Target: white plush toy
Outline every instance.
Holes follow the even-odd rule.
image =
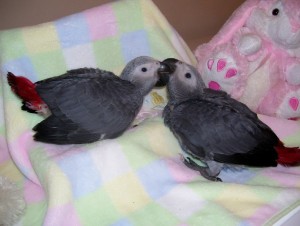
[[[18,188],[16,184],[12,182],[8,179],[2,176],[0,176],[0,226],[11,226],[18,222],[23,214],[25,209],[25,202],[23,198],[23,194],[21,190]]]
[[[209,43],[199,46],[195,53],[198,60],[198,68],[207,86],[213,89],[220,89],[225,91],[235,98],[247,104],[250,108],[258,113],[285,118],[300,118],[300,0],[246,0],[233,14],[220,30]]]

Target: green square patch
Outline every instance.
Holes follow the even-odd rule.
[[[0,136],[4,136],[5,134],[5,127],[2,123],[0,126]]]
[[[274,187],[280,187],[281,185],[276,179],[272,179],[272,177],[269,177],[265,175],[263,175],[263,171],[264,169],[255,168],[250,170],[255,170],[256,174],[255,173],[255,177],[251,178],[251,180],[247,182],[251,184],[249,185],[253,185],[255,186],[263,184],[265,186],[269,189],[269,188]],[[266,170],[268,170],[267,168]],[[267,191],[266,193],[268,193]]]
[[[15,59],[27,54],[27,52],[24,41],[22,35],[22,33],[20,29],[12,29],[14,30],[9,30],[0,32],[0,41],[1,57],[2,64],[7,61]]]
[[[5,132],[4,117],[3,97],[3,85],[0,81],[0,99],[1,97],[0,104],[0,115],[2,115],[2,118],[0,118],[0,136],[4,136]]]
[[[176,52],[174,47],[170,41],[166,41],[161,35],[163,33],[165,33],[165,31],[162,31],[161,28],[155,27],[151,29],[150,29],[148,33],[148,39],[150,44],[151,54],[154,57],[161,59],[167,58],[173,56],[175,57],[178,56],[178,53]],[[172,35],[171,34],[167,36],[169,37]]]
[[[142,29],[144,28],[144,20],[142,12],[142,9],[140,1],[126,0],[128,1],[118,1],[114,3],[113,2],[113,7],[117,21],[119,32],[122,33],[129,32]]]
[[[120,41],[119,38],[107,38],[109,39],[104,39],[93,43],[94,50],[97,66],[102,69],[105,70],[111,71],[119,69],[120,66],[125,65],[122,54]]]
[[[63,54],[61,50],[54,50],[56,51],[52,51],[38,54],[32,56],[32,62],[35,69],[39,77],[39,79],[43,79],[51,77],[60,75],[66,72],[67,69]]]
[[[26,209],[26,213],[22,219],[22,225],[43,225],[44,217],[46,213],[47,209],[47,204],[44,202],[40,202],[38,203],[27,205]]]
[[[37,170],[36,172],[41,184],[45,185],[48,183],[48,179],[47,174],[48,176],[49,165],[52,165],[47,157],[46,151],[42,146],[38,145],[39,146],[35,146],[31,151],[30,150],[29,157],[32,161],[33,168]]]
[[[104,188],[93,193],[90,193],[82,198],[76,200],[75,204],[75,208],[81,221],[82,225],[109,225],[116,221],[120,218],[122,218],[122,217],[115,208],[111,201],[109,197],[104,190]]]
[[[153,161],[157,160],[158,156],[150,149],[151,145],[147,137],[143,131],[141,131],[141,126],[139,126],[134,129],[130,131],[128,131],[119,138],[119,142],[122,146],[123,151],[129,162],[131,167],[136,170],[137,169],[146,165]]]
[[[282,190],[277,188],[281,186],[275,185],[273,186],[275,187],[269,186],[257,186],[257,188],[253,189],[252,190],[253,193],[256,194],[259,199],[264,203],[270,203],[274,200],[281,194]],[[268,178],[266,178],[266,181],[268,181]]]
[[[222,226],[229,225],[237,225],[239,224],[241,219],[235,216],[225,209],[216,204],[212,202],[210,202],[202,209],[191,216],[188,221],[187,220],[188,225],[224,225]]]
[[[217,187],[215,182],[213,182],[209,181],[203,177],[199,174],[199,178],[198,176],[197,181],[194,181],[194,183],[190,183],[186,185],[200,196],[202,199],[209,200],[215,200],[218,195],[225,190],[226,190],[227,187],[225,183],[218,183],[218,185]]]
[[[128,217],[134,225],[140,226],[138,225],[147,226],[159,225],[168,226],[172,226],[176,225],[180,223],[177,217],[175,216],[170,212],[169,211],[158,204],[154,203],[149,204],[143,208],[129,215]]]

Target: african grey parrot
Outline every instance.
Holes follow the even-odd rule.
[[[33,129],[35,131],[34,140],[44,142],[58,144],[77,144],[94,142],[100,140],[114,138],[122,134],[132,123],[139,111],[142,105],[144,96],[149,93],[155,85],[164,85],[164,81],[163,76],[159,76],[158,72],[164,74],[168,69],[164,64],[150,57],[142,56],[134,59],[127,64],[119,77],[112,73],[104,70],[89,68],[83,68],[71,70],[62,75],[33,83],[26,78],[20,76],[16,76],[9,72],[7,77],[8,82],[12,89],[23,101],[23,110],[40,113],[48,116],[47,118],[36,125]]]
[[[257,167],[277,166],[277,164],[289,165],[298,164],[300,161],[300,149],[294,148],[285,148],[273,131],[268,126],[258,119],[257,115],[253,112],[245,105],[233,99],[224,92],[206,89],[200,75],[196,69],[192,66],[173,58],[170,58],[163,61],[171,70],[167,87],[169,97],[169,101],[164,110],[163,114],[165,126],[168,126],[178,140],[182,148],[185,164],[191,168],[199,171],[203,177],[215,181],[222,181],[217,177],[220,172],[224,164],[236,164]]]

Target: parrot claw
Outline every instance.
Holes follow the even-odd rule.
[[[184,158],[183,162],[184,162],[185,165],[191,169],[195,170],[196,171],[200,172],[201,175],[205,178],[211,181],[220,182],[222,182],[222,179],[218,178],[220,177],[209,175],[211,174],[210,169],[209,167],[205,167],[197,165],[197,164],[188,157],[189,158]]]
[[[215,181],[218,182],[222,182],[222,179],[218,177],[215,177]]]
[[[216,176],[213,176],[209,175],[209,168],[204,168],[203,166],[203,168],[198,170],[203,177],[211,181],[218,182],[222,182],[222,179]]]

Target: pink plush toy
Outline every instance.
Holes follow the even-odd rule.
[[[198,62],[198,69],[203,77],[205,84],[210,88],[225,91],[235,98],[246,104],[254,111],[262,114],[284,118],[300,118],[300,0],[246,0],[233,14],[216,35],[212,39],[209,43],[199,46],[195,52]]]

